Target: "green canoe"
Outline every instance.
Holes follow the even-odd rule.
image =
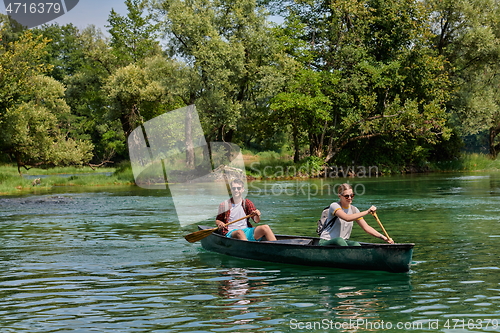
[[[414,244],[410,243],[400,244],[387,244],[361,243],[361,246],[318,246],[319,238],[312,237],[281,235],[276,235],[277,241],[266,241],[256,242],[231,239],[214,232],[209,236],[201,240],[202,247],[207,250],[223,254],[242,258],[281,263],[311,266],[363,270],[372,270],[394,272],[409,272]],[[198,226],[200,230],[213,228],[205,226]]]

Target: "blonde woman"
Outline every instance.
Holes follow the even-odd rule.
[[[344,183],[338,187],[338,194],[340,201],[332,203],[329,209],[327,226],[320,236],[320,240],[319,245],[361,246],[358,242],[348,240],[351,234],[354,220],[367,233],[375,237],[382,239],[388,243],[393,244],[394,242],[371,227],[363,218],[366,215],[376,211],[376,207],[372,206],[366,211],[360,212],[359,209],[352,205],[354,195],[352,187],[350,184]]]

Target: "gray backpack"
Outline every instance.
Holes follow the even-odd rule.
[[[332,219],[328,219],[330,206],[327,206],[322,212],[320,219],[317,222],[317,228],[316,233],[320,236],[323,231],[332,227],[336,221],[338,217],[336,216]]]

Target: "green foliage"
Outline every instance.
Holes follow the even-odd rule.
[[[431,170],[436,171],[496,171],[500,170],[500,158],[493,159],[489,156],[484,154],[470,153],[463,153],[457,158],[453,160],[435,162],[430,164]]]
[[[3,134],[0,140],[0,149],[16,161],[18,168],[22,167],[40,165],[62,165],[79,164],[87,162],[91,159],[92,144],[88,142],[75,140],[67,136],[71,128],[67,121],[70,110],[64,100],[64,88],[62,84],[44,74],[50,70],[51,66],[43,63],[41,59],[45,54],[45,47],[48,40],[33,36],[31,32],[27,32],[17,41],[9,44],[0,55],[0,84],[3,88],[0,93],[0,122],[3,128]]]
[[[424,25],[426,13],[420,2],[408,1],[362,1],[354,3],[346,0],[325,3],[321,1],[298,2],[290,6],[286,29],[291,30],[303,40],[309,42],[309,52],[302,53],[312,55],[312,61],[302,64],[322,74],[319,88],[321,94],[305,93],[309,98],[321,95],[325,97],[323,110],[327,111],[326,115],[315,117],[313,112],[322,111],[316,104],[308,110],[293,110],[291,106],[301,104],[297,94],[303,87],[294,85],[294,81],[288,81],[287,88],[289,94],[286,99],[289,103],[287,117],[302,125],[295,117],[303,113],[312,117],[304,122],[301,131],[296,131],[297,124],[291,127],[294,138],[298,135],[309,138],[311,155],[317,156],[329,161],[351,143],[389,134],[396,139],[422,140],[427,143],[434,144],[449,137],[450,131],[446,124],[447,118],[445,104],[449,91],[449,82],[447,74],[444,70],[446,61],[430,48],[429,33]],[[297,19],[302,23],[302,33],[299,26]],[[283,109],[284,105],[276,105]]]
[[[95,170],[88,167],[56,167],[48,169],[33,168],[26,172],[24,176],[20,176],[16,166],[7,164],[0,165],[0,194],[5,195],[16,194],[28,192],[36,193],[49,190],[55,186],[108,186],[127,185],[134,184],[134,179],[131,168],[130,163],[121,163],[115,168],[102,168]],[[33,182],[35,177],[40,175],[40,184],[34,185]]]
[[[121,66],[111,71],[111,75],[105,79],[104,89],[109,107],[106,113],[107,118],[120,121],[125,139],[138,126],[166,111],[172,110],[185,105],[185,101],[191,99],[184,94],[187,89],[181,89],[180,85],[185,84],[188,88],[192,83],[185,79],[189,72],[182,69],[182,65],[163,56],[157,40],[159,32],[159,24],[152,24],[152,14],[144,15],[144,8],[140,0],[125,0],[128,11],[127,17],[123,17],[112,11],[109,18],[109,31],[112,36],[110,45],[112,48],[111,52]]]
[[[121,182],[129,183],[131,184],[135,182],[133,172],[131,165],[129,161],[124,161],[117,165],[116,170],[113,175]]]
[[[323,94],[322,87],[321,73],[305,69],[297,72],[294,78],[289,81],[283,92],[278,93],[271,101],[270,107],[273,111],[271,115],[279,126],[283,126],[290,127],[293,139],[295,152],[294,157],[294,162],[298,162],[300,157],[300,148],[305,143],[310,141],[313,146],[315,142],[317,147],[320,144],[310,139],[317,138],[317,134],[321,134],[325,124],[332,119],[329,114],[331,102],[329,97]]]
[[[251,159],[251,161],[245,165],[245,169],[248,176],[260,179],[273,178],[288,178],[296,176],[296,168],[294,163],[287,155],[283,155],[273,151],[263,151],[265,152],[260,152],[255,155],[256,159]]]
[[[500,101],[499,97],[500,51],[500,27],[499,23],[500,5],[498,1],[492,0],[458,1],[443,1],[429,0],[428,4],[433,15],[429,16],[434,30],[435,38],[434,43],[440,53],[448,58],[450,62],[454,88],[454,94],[449,102],[451,108],[456,118],[456,123],[463,135],[476,134],[485,130],[489,131],[489,148],[491,156],[496,156],[500,150]]]
[[[134,128],[163,113],[187,105],[196,104],[208,141],[232,142],[256,151],[266,150],[281,151],[279,155],[267,152],[260,155],[259,173],[267,166],[288,168],[297,177],[300,167],[316,170],[324,163],[378,165],[387,172],[429,169],[429,162],[437,163],[444,159],[458,160],[462,137],[480,135],[488,140],[490,155],[495,156],[500,150],[500,39],[500,6],[496,0],[429,0],[425,1],[337,0],[333,1],[245,0],[167,0],[153,1],[125,0],[128,13],[122,16],[113,11],[109,15],[109,40],[92,25],[81,31],[72,25],[45,25],[26,33],[20,25],[0,14],[0,122],[4,131],[0,141],[2,160],[16,161],[21,165],[62,165],[74,163],[118,161],[127,159],[126,137]],[[281,25],[271,24],[266,8],[279,13],[286,21]],[[283,158],[293,153],[294,163]],[[165,35],[163,49],[158,40]]]
[[[50,71],[52,67],[50,64],[44,64],[41,60],[45,53],[44,49],[47,41],[40,37],[34,38],[32,34],[28,32],[22,36],[20,40],[5,45],[0,50],[0,85],[3,89],[0,89],[0,110],[5,110],[18,100],[22,100],[22,89],[29,89],[28,79],[35,76],[44,74]]]
[[[119,15],[113,9],[108,18],[109,26],[109,32],[112,36],[110,44],[116,57],[121,60],[121,65],[127,65],[145,58],[160,54],[161,50],[157,40],[159,33],[159,24],[151,24],[152,19],[152,15],[148,15],[144,16],[142,2],[141,0],[125,0],[128,12],[126,17]]]
[[[26,29],[19,23],[15,20],[4,14],[0,13],[0,46],[6,47],[11,43],[17,41],[21,37],[23,33]]]
[[[73,132],[74,137],[83,140],[91,140],[94,146],[92,162],[96,164],[113,159],[122,159],[127,157],[127,151],[125,147],[126,138],[123,134],[121,122],[107,117],[109,102],[103,87],[112,72],[119,68],[118,60],[112,53],[107,40],[101,32],[91,26],[76,34],[77,42],[71,45],[76,55],[83,51],[81,66],[75,69],[75,74],[64,77],[64,82],[67,87],[66,94],[66,100],[72,111],[72,121],[75,125]]]
[[[267,13],[252,0],[210,1],[197,0],[188,2],[177,0],[163,0],[155,2],[154,9],[161,17],[164,32],[168,37],[168,52],[173,57],[185,59],[197,75],[195,82],[200,83],[192,86],[191,95],[200,112],[205,131],[209,141],[232,141],[233,136],[242,133],[243,140],[250,140],[245,136],[250,136],[254,128],[253,123],[257,113],[265,112],[266,106],[276,84],[274,76],[276,72],[275,65],[278,61],[276,57],[277,44],[269,24],[266,20]]]
[[[34,167],[24,172],[22,176],[52,175],[63,174],[82,174],[105,173],[113,173],[119,168],[107,168],[93,169],[89,166],[74,166],[60,166],[48,168],[42,168]],[[22,178],[18,173],[15,164],[0,164],[0,173],[10,176],[14,176],[18,178]]]
[[[325,168],[324,160],[322,158],[315,156],[310,156],[300,161],[300,162],[298,170],[305,170],[308,177],[317,177],[321,175]]]
[[[0,194],[4,195],[9,194],[16,194],[20,192],[22,188],[30,189],[32,180],[27,179],[23,178],[18,175],[16,176],[12,176],[2,175],[0,178]]]
[[[416,171],[419,172],[428,170],[427,163],[430,152],[430,146],[421,140],[416,140],[409,138],[401,140],[395,140],[388,136],[379,136],[372,139],[353,142],[347,145],[335,158],[330,165],[350,165],[363,166],[366,168],[377,167],[379,171],[385,174],[408,172]]]
[[[277,152],[273,151],[264,151],[262,152],[258,152],[256,155],[259,160],[266,161],[271,163],[279,160],[286,159],[287,159],[286,156],[283,156]]]
[[[301,177],[317,177],[321,175],[324,170],[324,161],[320,158],[314,156],[310,156],[303,159],[296,163],[291,160],[288,154],[281,154],[271,151],[267,151],[263,152],[260,152],[255,155],[255,159],[251,159],[245,166],[247,175],[254,178],[263,179],[283,179]]]
[[[161,56],[144,59],[141,63],[129,65],[118,69],[113,75],[109,76],[104,87],[110,105],[107,114],[110,119],[117,119],[121,121],[123,131],[126,137],[139,125],[169,110],[184,106],[183,100],[187,100],[187,89],[181,85],[188,80],[186,78],[189,74],[189,70],[184,70],[181,64],[173,60],[169,60]]]
[[[71,24],[60,26],[56,23],[51,25],[43,25],[43,27],[31,29],[32,33],[36,36],[40,35],[48,41],[47,45],[45,48],[46,53],[43,60],[45,63],[53,65],[53,68],[49,75],[59,81],[63,81],[66,77],[74,75],[84,64],[85,60],[85,54],[82,45],[79,40],[79,32],[77,28]]]

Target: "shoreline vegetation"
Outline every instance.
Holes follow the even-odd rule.
[[[45,191],[50,191],[53,187],[60,186],[86,186],[90,187],[105,186],[130,186],[135,185],[131,168],[129,163],[123,163],[116,167],[104,167],[93,169],[89,166],[75,167],[59,167],[47,169],[33,168],[26,170],[22,170],[21,176],[18,172],[17,167],[13,164],[6,164],[0,165],[0,195],[13,195],[20,194],[39,193]]]
[[[270,1],[199,1],[165,0],[154,1],[126,0],[127,13],[123,16],[111,10],[106,27],[109,36],[93,26],[46,24],[30,29],[0,12],[0,121],[3,133],[0,137],[0,163],[15,163],[19,166],[101,165],[114,161],[113,168],[94,171],[83,167],[79,170],[17,171],[30,177],[20,177],[7,166],[0,170],[0,193],[28,193],[57,186],[84,186],[152,185],[168,183],[200,182],[213,176],[218,181],[225,179],[227,161],[237,153],[232,144],[242,147],[249,164],[236,166],[250,179],[302,179],[346,177],[350,178],[446,171],[471,171],[500,169],[494,160],[500,153],[500,27],[498,23],[499,1],[426,1],[425,6],[419,1],[363,1],[357,2],[291,1],[286,3]],[[133,163],[147,163],[135,181],[125,163],[131,156]],[[225,173],[210,173],[211,169],[222,167]],[[205,142],[215,142],[210,148],[200,147]]]
[[[320,178],[362,178],[401,174],[429,173],[438,172],[477,172],[500,171],[500,159],[491,159],[488,155],[473,153],[464,153],[458,158],[452,161],[429,163],[425,165],[400,168],[386,165],[370,166],[356,165],[355,161],[350,165],[324,166],[319,159],[308,157],[298,163],[294,163],[291,157],[274,152],[264,152],[255,154],[245,151],[243,155],[245,163],[245,169],[248,180],[282,180]],[[33,168],[29,170],[24,170],[20,176],[14,164],[6,164],[0,165],[0,195],[12,195],[38,193],[51,190],[54,186],[79,186],[83,187],[112,186],[135,186],[134,178],[130,163],[123,162],[115,167],[106,167],[94,169],[87,166],[81,167],[66,167],[46,169]]]

